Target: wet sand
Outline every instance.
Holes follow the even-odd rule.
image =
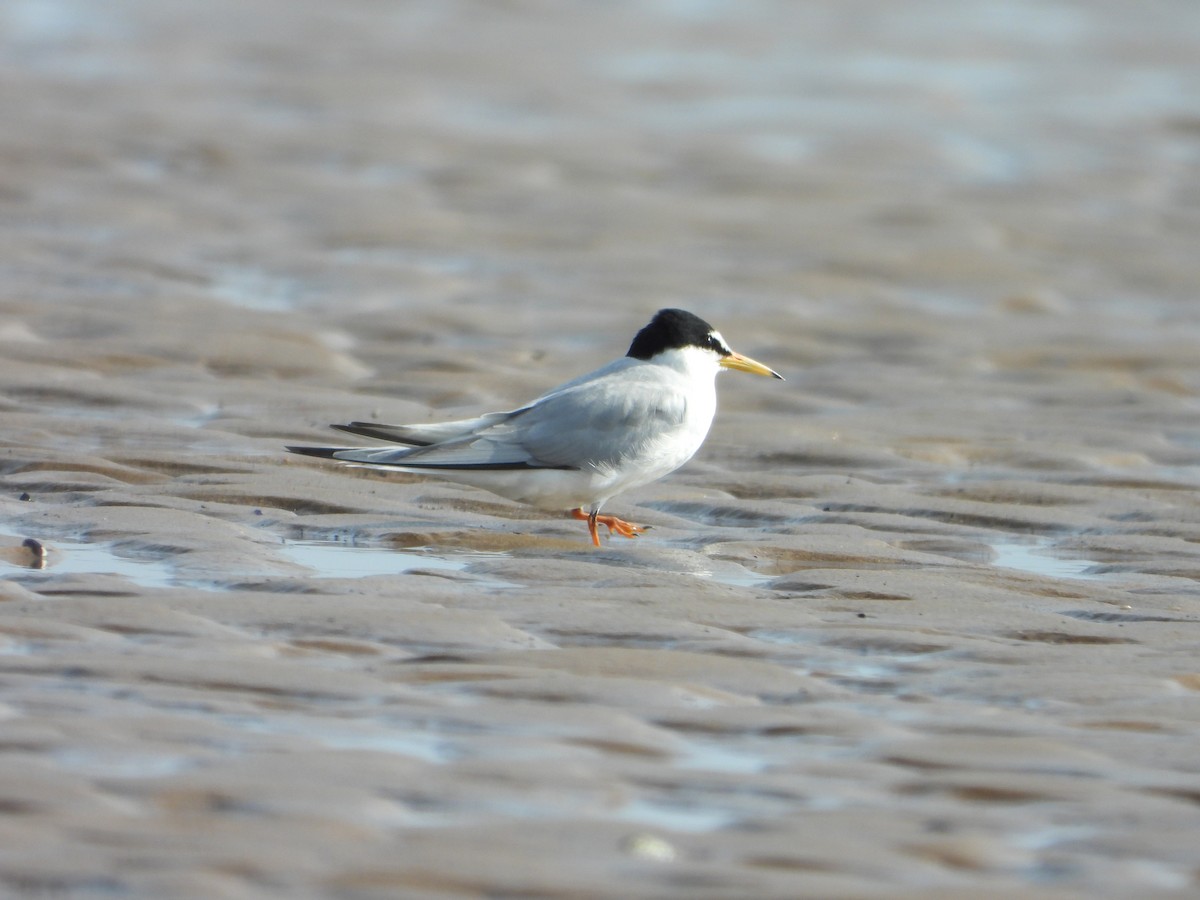
[[[1,391],[5,427],[0,448],[0,894],[44,897],[1184,897],[1200,892],[1200,501],[1200,414],[1198,12],[1191,0],[1041,4],[653,4],[227,2],[195,5],[18,0],[0,10]],[[583,526],[456,485],[342,469],[282,453],[284,443],[330,441],[329,422],[430,420],[510,406],[617,355],[657,307],[688,307],[717,324],[734,347],[784,372],[787,383],[724,375],[718,421],[698,458],[663,482],[610,503],[610,512],[654,527],[644,538],[590,547]]]

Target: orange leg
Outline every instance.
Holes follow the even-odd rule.
[[[569,513],[576,519],[587,521],[593,544],[597,547],[601,546],[597,528],[597,524],[607,526],[610,534],[614,532],[626,538],[633,538],[651,527],[633,524],[620,519],[614,516],[600,515],[595,512],[587,513],[581,508],[576,508]]]

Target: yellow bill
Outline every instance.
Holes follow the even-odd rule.
[[[763,364],[736,352],[732,352],[727,356],[721,357],[718,364],[722,367],[783,380],[783,376]]]

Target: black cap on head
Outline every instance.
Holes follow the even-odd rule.
[[[712,350],[722,356],[727,356],[731,352],[712,326],[694,314],[680,309],[663,309],[656,313],[651,322],[637,333],[626,355],[641,360],[648,360],[664,351],[693,346]]]

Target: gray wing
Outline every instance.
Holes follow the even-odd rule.
[[[516,415],[523,414],[549,397],[586,384],[610,377],[615,373],[639,366],[639,362],[626,357],[616,360],[597,370],[580,376],[555,388],[518,410],[490,413],[474,418],[438,423],[406,424],[390,424],[358,421],[347,424],[335,424],[330,427],[347,433],[414,447],[427,447],[474,437],[493,425],[502,425]]]
[[[602,370],[595,379],[575,381],[518,410],[481,417],[475,432],[426,446],[340,451],[334,457],[343,461],[426,469],[493,469],[548,468],[573,469],[611,467],[638,453],[685,422],[686,400],[674,384],[664,383],[663,372],[624,367],[614,372]],[[357,432],[381,437],[388,432],[375,425]],[[402,426],[384,426],[389,431]],[[418,435],[408,433],[408,442]]]
[[[577,384],[544,397],[522,414],[519,440],[528,453],[542,464],[580,468],[613,467],[644,452],[649,445],[658,441],[682,425],[686,414],[686,400],[682,393],[663,381],[661,374],[629,369],[620,375]]]

